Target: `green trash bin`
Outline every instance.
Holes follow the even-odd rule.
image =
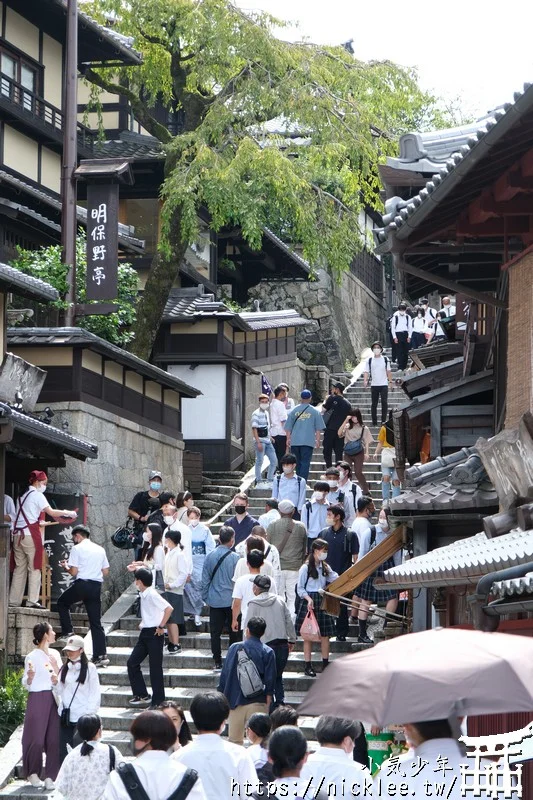
[[[386,761],[393,754],[394,733],[390,731],[383,731],[376,735],[366,733],[370,766],[372,775],[376,775],[384,761]]]

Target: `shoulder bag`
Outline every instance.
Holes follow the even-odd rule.
[[[363,424],[360,437],[358,439],[346,442],[345,441],[344,448],[344,452],[349,455],[353,456],[358,454],[363,451],[363,435],[365,426]]]
[[[214,578],[222,563],[229,555],[232,551],[228,550],[219,560],[215,566],[209,580],[210,585],[213,582]]]
[[[294,522],[291,518],[289,521],[287,530],[281,543],[278,549],[279,556],[283,551],[294,528]]]

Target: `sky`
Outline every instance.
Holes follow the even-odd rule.
[[[304,38],[320,44],[338,44],[353,38],[354,53],[361,60],[388,59],[399,64],[417,68],[421,87],[434,93],[446,103],[461,107],[464,116],[478,118],[494,107],[513,100],[513,92],[522,90],[525,82],[533,82],[533,49],[531,39],[533,4],[527,0],[507,0],[503,3],[460,0],[447,0],[441,3],[383,0],[286,0],[237,0],[239,6],[245,10],[259,9],[270,13],[279,18],[296,22],[300,25],[280,32],[282,38],[297,40]]]

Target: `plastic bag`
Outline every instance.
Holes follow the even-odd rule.
[[[313,610],[309,609],[300,629],[300,635],[304,641],[321,641],[320,629]]]

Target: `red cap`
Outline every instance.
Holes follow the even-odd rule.
[[[34,482],[41,481],[47,481],[47,474],[43,471],[35,470],[30,473],[29,478],[29,484],[33,484]]]

